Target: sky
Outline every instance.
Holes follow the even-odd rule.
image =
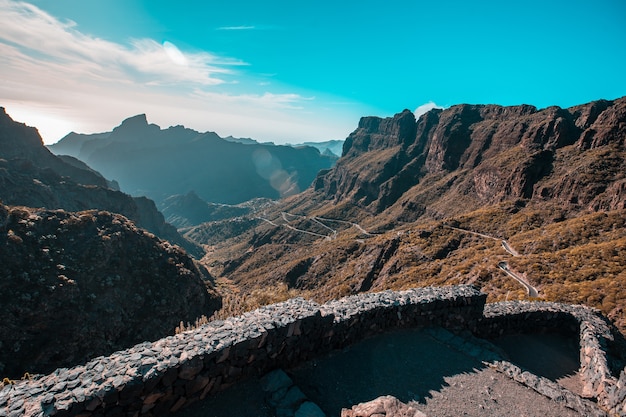
[[[37,127],[46,143],[54,143],[69,132],[90,133],[109,131],[127,117],[145,112],[149,122],[165,127],[181,125],[201,131],[214,131],[223,136],[247,137],[278,143],[343,139],[357,127],[360,116],[390,116],[406,108],[419,112],[462,103],[567,107],[599,99],[613,99],[626,95],[626,1],[620,0],[431,1],[411,0],[362,1],[206,0],[167,1],[161,0],[0,0],[0,103],[15,120]]]

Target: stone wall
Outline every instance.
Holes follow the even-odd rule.
[[[608,321],[598,310],[579,305],[569,305],[546,302],[531,302],[516,301],[490,304],[486,304],[482,319],[474,332],[478,337],[489,338],[508,333],[533,332],[545,330],[577,334],[580,346],[580,375],[583,385],[583,396],[597,400],[598,404],[612,415],[626,416],[626,374],[622,370],[619,379],[612,375],[607,353],[617,341]]]
[[[269,306],[222,321],[213,322],[198,329],[152,342],[147,342],[70,369],[62,368],[50,374],[7,386],[0,391],[0,417],[35,416],[159,416],[169,414],[250,376],[260,376],[275,368],[286,368],[325,352],[351,344],[369,335],[401,327],[441,326],[454,330],[469,330],[479,337],[488,339],[507,333],[555,331],[577,334],[580,342],[581,377],[585,396],[593,399],[612,415],[626,416],[626,374],[623,370],[618,377],[612,374],[607,353],[616,342],[609,322],[596,310],[585,307],[543,302],[505,302],[485,305],[486,296],[471,286],[423,288],[397,292],[389,291],[356,295],[322,305],[299,298]],[[514,364],[494,363],[501,371],[541,392],[521,377],[527,374],[521,370],[513,373]]]
[[[100,357],[78,367],[58,369],[51,374],[5,387],[0,393],[0,417],[32,416],[158,416],[165,415],[250,376],[263,374],[274,368],[290,366],[335,348],[347,345],[370,334],[399,327],[420,326],[443,326],[455,329],[476,327],[481,318],[486,296],[470,286],[424,288],[398,292],[388,291],[345,298],[323,305],[297,298],[222,321],[213,322],[198,329],[150,343],[143,343],[105,357]]]

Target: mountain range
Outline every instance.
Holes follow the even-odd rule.
[[[233,311],[298,295],[321,301],[370,290],[401,289],[415,286],[466,283],[476,284],[489,294],[489,301],[528,298],[527,290],[499,267],[504,264],[537,288],[540,299],[591,305],[599,308],[616,322],[623,332],[626,328],[626,150],[626,98],[610,101],[602,100],[565,109],[557,107],[538,109],[532,106],[460,105],[429,111],[417,120],[408,109],[389,118],[365,117],[345,141],[342,157],[332,169],[321,171],[310,188],[254,215],[204,224],[186,229],[185,237],[214,245],[204,262],[218,280],[248,296],[244,300],[236,293],[224,295]],[[512,250],[513,256],[502,244],[503,239]]]
[[[185,194],[193,192],[204,201],[214,203],[237,204],[249,200],[262,197],[275,199],[295,194],[307,188],[321,169],[327,169],[334,165],[338,157],[320,153],[318,149],[310,146],[293,147],[257,143],[253,140],[223,139],[213,132],[202,133],[180,126],[163,129],[147,122],[146,116],[142,114],[127,119],[110,132],[88,135],[71,133],[49,148],[55,153],[73,156],[86,163],[105,177],[116,180],[121,190],[136,196],[147,196],[159,204],[172,195]]]

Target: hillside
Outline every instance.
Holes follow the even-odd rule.
[[[72,211],[99,209],[121,214],[137,224],[160,237],[185,248],[191,254],[199,258],[204,254],[201,247],[182,237],[173,226],[165,222],[163,215],[158,211],[154,202],[144,197],[132,197],[115,189],[117,185],[107,180],[101,175],[80,161],[71,158],[61,158],[54,155],[45,147],[36,129],[14,121],[6,113],[4,108],[0,108],[0,202],[5,204]]]
[[[153,199],[159,204],[172,195],[184,195],[192,191],[202,200],[214,203],[236,204],[255,198],[262,197],[274,199],[295,194],[309,187],[319,171],[332,167],[337,158],[322,154],[313,147],[278,146],[271,144],[260,144],[249,140],[244,143],[220,138],[216,133],[210,132],[203,133],[179,126],[162,129],[158,126],[147,122],[145,115],[138,115],[125,120],[110,132],[93,135],[71,133],[57,143],[48,147],[57,154],[66,154],[78,158],[108,178],[114,179],[119,183],[120,189],[133,195],[144,195]]]
[[[171,334],[181,320],[192,321],[204,314],[209,316],[221,306],[221,299],[214,290],[211,277],[180,249],[156,238],[122,216],[103,211],[68,212],[0,205],[0,264],[2,268],[0,283],[0,300],[4,313],[0,329],[0,371],[4,376],[19,377],[26,372],[48,372],[58,367],[69,366],[148,340],[154,340]]]
[[[209,241],[213,246],[204,260],[229,294],[228,309],[238,311],[299,294],[322,301],[349,294],[384,289],[402,289],[418,285],[474,283],[489,294],[489,301],[527,298],[526,290],[497,266],[502,262],[537,288],[541,299],[579,303],[598,307],[626,332],[626,149],[626,98],[613,101],[599,101],[566,109],[555,107],[539,110],[531,106],[460,105],[444,110],[434,109],[416,120],[408,110],[386,119],[366,117],[346,140],[343,155],[334,168],[320,173],[311,188],[248,220],[246,228],[244,220],[215,222],[193,228],[186,235],[199,241],[219,230],[228,240],[221,242]],[[516,251],[514,256],[502,247],[502,238]]]

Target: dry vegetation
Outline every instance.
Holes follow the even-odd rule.
[[[333,241],[298,235],[295,231],[263,225],[236,241],[229,241],[219,247],[210,255],[212,272],[219,278],[225,306],[218,317],[224,317],[296,296],[302,296],[322,302],[363,291],[395,290],[419,286],[469,283],[481,287],[488,295],[488,301],[528,299],[525,289],[498,268],[497,263],[504,260],[515,270],[524,274],[538,290],[542,300],[584,304],[598,308],[616,322],[621,331],[626,332],[626,210],[605,213],[591,212],[569,213],[551,206],[526,206],[522,200],[503,203],[452,218],[422,221],[367,238],[360,236],[355,229],[343,229]],[[515,258],[503,249],[500,239],[506,239],[521,255]],[[498,239],[487,238],[453,229],[448,226],[484,233]]]

